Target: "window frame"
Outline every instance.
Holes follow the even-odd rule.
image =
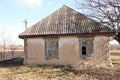
[[[78,37],[79,39],[79,50],[80,58],[91,59],[94,54],[94,37],[92,36],[87,36],[85,37]],[[82,55],[82,41],[86,41],[86,55]]]
[[[58,45],[59,39],[57,38],[46,38],[45,41],[45,58],[48,59],[55,58],[59,59],[59,54],[58,51],[59,53],[58,49],[59,43]],[[57,52],[54,56],[54,54],[51,54],[51,57],[49,53],[48,55],[48,50],[47,49],[49,49],[49,48],[47,48],[47,41],[49,41],[49,43],[53,46],[51,49],[50,47],[51,51],[52,52],[55,50],[51,50],[53,49],[55,47],[52,45],[52,41],[55,41],[57,45],[55,46],[57,50],[55,51]]]
[[[86,57],[87,55],[87,40],[82,40],[80,41],[81,45],[80,48],[81,46],[81,55],[82,57]],[[85,45],[83,45],[83,41],[85,41]],[[83,50],[83,47],[85,47],[85,50]],[[82,52],[85,51],[85,54]]]

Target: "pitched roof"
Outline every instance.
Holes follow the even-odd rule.
[[[43,35],[41,36],[46,35],[51,35],[55,34],[53,35],[62,34],[62,35],[69,34],[77,34],[92,33],[96,33],[109,32],[107,33],[111,32],[115,32],[110,28],[105,26],[103,26],[99,23],[93,20],[88,18],[84,15],[64,5],[62,5],[64,6],[60,8],[56,11],[50,15],[40,21],[31,27],[29,28],[19,35],[20,38],[22,38],[26,36],[31,36],[31,35],[33,36],[40,35],[38,36]]]

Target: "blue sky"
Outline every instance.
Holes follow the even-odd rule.
[[[74,9],[76,9],[74,0],[0,0],[0,34],[4,33],[4,35],[6,38],[6,39],[10,40],[16,44],[22,44],[23,42],[24,41],[18,38],[19,33],[23,32],[25,29],[25,27],[23,22],[26,18],[28,21],[28,27],[32,26],[33,25],[39,21],[40,20],[47,16],[56,10],[64,5],[64,4]]]

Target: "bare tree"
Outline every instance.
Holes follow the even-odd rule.
[[[6,49],[7,49],[9,42],[10,39],[7,37],[6,36],[4,33],[2,36],[2,51],[3,55],[2,53],[3,59],[4,61],[5,59]]]
[[[14,58],[15,50],[16,50],[16,46],[14,45],[10,45],[11,52],[12,54],[12,58]]]
[[[6,45],[6,40],[4,36],[3,37],[3,61],[5,59],[5,55]]]
[[[77,8],[78,8],[83,11],[83,13],[87,15],[87,16],[92,18],[96,20],[104,25],[106,25],[115,30],[117,34],[116,37],[117,41],[120,42],[120,35],[119,31],[120,27],[120,0],[75,0],[76,4],[77,4]]]
[[[2,46],[1,41],[2,37],[1,39],[3,32],[2,34],[0,30],[0,60],[2,60],[2,53],[1,49],[2,51]]]
[[[2,33],[0,40],[1,40],[0,43],[1,47],[1,51],[0,56],[1,54],[1,60],[5,60],[6,48],[7,50],[8,45],[10,42],[10,38],[5,35],[5,33]]]

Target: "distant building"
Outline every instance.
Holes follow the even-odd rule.
[[[111,28],[104,26],[97,22],[74,10],[64,5],[64,6],[59,9],[50,15],[38,22],[36,24],[29,28],[19,35],[20,38],[24,39],[25,48],[24,46],[25,52],[25,62],[27,62],[29,64],[48,64],[67,65],[76,65],[83,66],[81,65],[90,66],[97,66],[102,67],[102,66],[106,67],[111,65],[112,64],[110,59],[109,46],[109,37],[115,35],[115,31],[111,30]]]

